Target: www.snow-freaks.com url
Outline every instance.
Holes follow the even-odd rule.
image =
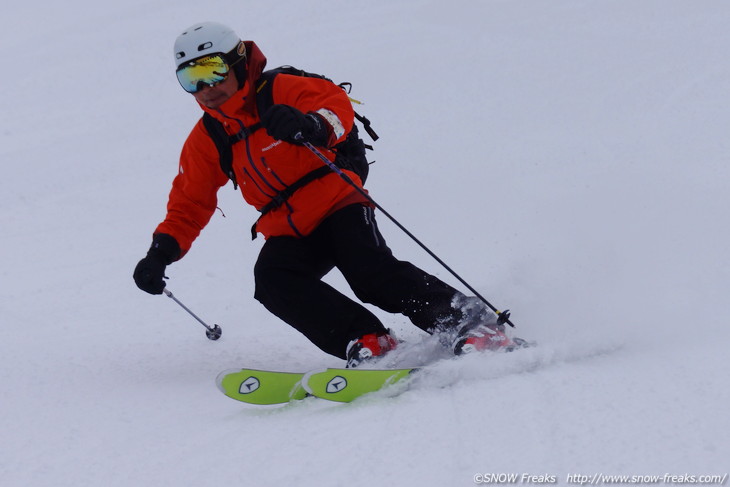
[[[727,485],[728,473],[716,475],[692,475],[688,474],[678,475],[666,473],[659,475],[612,475],[600,473],[595,473],[590,475],[582,474],[569,474],[563,478],[549,474],[537,475],[513,473],[476,473],[473,478],[476,484],[559,484],[564,479],[567,484],[584,485],[618,485],[625,484],[629,485],[656,484],[679,485],[689,484],[706,485]]]
[[[727,473],[720,475],[692,475],[688,474],[678,475],[665,473],[661,475],[612,475],[596,473],[592,475],[570,474],[567,477],[567,483],[581,485],[644,484],[692,484],[715,485],[724,485],[728,477]]]

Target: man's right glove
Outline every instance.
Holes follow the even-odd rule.
[[[134,271],[133,276],[136,285],[142,290],[151,294],[162,294],[165,284],[163,280],[166,266],[177,260],[180,256],[180,248],[178,243],[172,236],[162,233],[154,234],[152,244],[146,256],[137,265]]]
[[[326,145],[328,138],[328,132],[323,119],[318,115],[314,113],[310,113],[304,114],[296,108],[285,104],[275,104],[268,109],[261,117],[261,122],[270,137],[278,140],[282,140],[294,144],[302,144],[304,141],[309,142],[316,146],[322,146]],[[301,140],[294,137],[298,134],[301,134],[302,138]]]

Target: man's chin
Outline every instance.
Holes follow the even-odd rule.
[[[201,101],[203,105],[209,108],[214,109],[218,108],[221,105],[229,98],[224,95],[220,95],[222,96],[217,96],[202,100]]]

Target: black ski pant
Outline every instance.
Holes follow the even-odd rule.
[[[302,333],[323,351],[344,359],[348,342],[370,333],[386,331],[385,327],[373,313],[321,280],[334,267],[338,268],[359,300],[376,306],[388,312],[404,314],[418,327],[430,333],[455,326],[461,318],[461,312],[452,307],[453,300],[460,293],[452,287],[408,262],[397,260],[388,247],[376,224],[372,207],[355,204],[340,209],[327,218],[309,235],[303,238],[291,237],[270,237],[263,246],[255,266],[255,297],[271,312]]]

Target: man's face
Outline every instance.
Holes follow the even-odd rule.
[[[238,81],[233,70],[230,70],[226,79],[222,82],[212,87],[207,85],[195,93],[192,94],[200,104],[212,109],[216,109],[231,97],[238,89]]]

